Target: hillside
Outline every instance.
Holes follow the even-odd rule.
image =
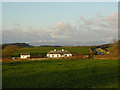
[[[89,52],[89,48],[91,47],[87,46],[80,46],[76,47],[31,47],[23,48],[19,48],[19,50],[13,54],[15,55],[13,56],[18,56],[22,53],[30,53],[32,57],[33,56],[36,54],[38,55],[38,54],[42,56],[46,56],[46,54],[50,51],[54,49],[60,50],[63,49],[67,50],[72,53],[74,54],[78,54],[76,53],[81,54],[88,54]]]
[[[19,54],[26,53],[30,53],[31,57],[37,57],[35,56],[39,57],[37,56],[41,57],[45,57],[48,52],[54,49],[60,50],[63,49],[67,50],[73,54],[73,55],[77,56],[83,54],[91,54],[96,55],[95,58],[112,58],[110,57],[114,58],[118,57],[118,55],[119,45],[120,41],[116,42],[115,42],[111,44],[107,44],[95,46],[70,46],[66,47],[62,46],[51,46],[45,45],[37,47],[33,46],[35,47],[28,45],[30,44],[23,43],[19,43],[7,44],[3,44],[2,48],[4,48],[11,45],[15,45],[19,47],[17,51],[16,51],[12,54],[9,56],[14,57],[18,57],[21,55]],[[97,55],[96,53],[99,53],[95,51],[99,51],[100,54],[100,51],[108,51],[109,54],[108,55],[104,55],[102,52],[101,55]]]
[[[120,40],[118,41],[114,41],[111,45],[110,43],[109,47],[105,48],[109,51],[109,54],[107,55],[97,55],[95,56],[96,60],[98,58],[120,58],[119,56],[120,46]]]

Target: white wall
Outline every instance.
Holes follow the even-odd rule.
[[[65,58],[66,57],[72,56],[72,54],[64,54]]]
[[[31,56],[29,55],[21,55],[20,58],[24,59],[25,58],[29,58]]]
[[[47,57],[61,57],[61,55],[59,54],[47,54]]]
[[[57,54],[47,54],[47,57],[52,57],[50,58],[59,57],[68,57],[73,55],[71,54],[63,54],[65,55]]]

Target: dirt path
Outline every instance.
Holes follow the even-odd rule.
[[[10,59],[0,60],[0,61],[7,62],[20,61],[24,61],[37,60],[47,60],[49,58],[31,58],[27,59],[13,59],[15,60]]]
[[[94,57],[94,59],[120,59],[120,58],[116,57]]]

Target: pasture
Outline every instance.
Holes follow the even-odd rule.
[[[3,88],[118,88],[118,60],[116,59],[111,59],[107,60],[103,59],[99,60],[95,59],[86,59],[82,60],[76,59],[77,60],[67,59],[48,59],[50,60],[36,61],[37,60],[31,61],[25,61],[7,62],[3,62],[2,69],[3,67],[3,74],[2,78],[3,80],[2,85],[3,83]]]
[[[89,53],[89,50],[90,46],[77,46],[79,47],[75,46],[77,47],[31,47],[23,48],[19,48],[18,51],[15,52],[13,56],[18,56],[22,53],[30,53],[31,55],[40,54],[42,56],[46,56],[47,53],[51,50],[57,49],[58,50],[64,49],[67,50],[72,53],[85,54]]]

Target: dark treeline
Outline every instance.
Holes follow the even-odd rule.
[[[0,48],[4,49],[4,48],[8,46],[15,45],[19,47],[61,47],[63,46],[55,45],[46,45],[34,46],[30,45],[26,43],[6,43],[1,45],[0,44]]]
[[[32,46],[26,43],[4,43],[6,44],[2,44],[2,49],[3,49],[8,46],[15,45],[19,47],[32,47]]]

